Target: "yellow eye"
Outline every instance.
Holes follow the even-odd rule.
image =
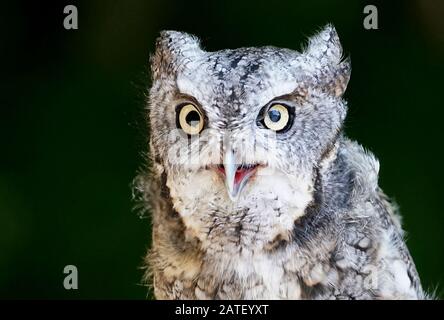
[[[201,113],[197,108],[197,107],[191,104],[184,104],[178,112],[178,116],[177,120],[178,124],[186,134],[190,135],[194,135],[200,133],[203,128],[204,124],[204,119]]]
[[[289,123],[290,117],[289,113],[288,108],[283,105],[279,104],[274,104],[266,111],[263,122],[266,127],[271,130],[276,131],[280,131],[286,128]]]

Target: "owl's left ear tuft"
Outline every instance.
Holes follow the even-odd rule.
[[[344,94],[350,79],[351,75],[351,60],[349,56],[341,61],[337,67],[333,70],[333,74],[331,80],[330,90],[336,97],[340,97]]]
[[[306,49],[304,53],[309,56],[317,60],[322,64],[337,63],[341,60],[342,56],[342,47],[340,43],[339,37],[335,28],[332,24],[327,24],[322,30],[310,38]]]
[[[320,84],[324,90],[328,91],[336,96],[342,96],[345,91],[351,75],[351,69],[350,58],[343,59],[343,50],[338,35],[334,26],[328,23],[320,32],[310,38],[306,49],[304,50],[304,54],[315,62],[316,70],[315,77],[320,80],[319,86]]]
[[[187,60],[191,59],[202,52],[198,38],[188,33],[175,31],[162,31],[157,39],[155,52],[151,57],[151,67],[153,79],[156,79],[163,75],[167,75],[174,74]]]

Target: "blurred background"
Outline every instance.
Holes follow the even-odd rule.
[[[149,218],[139,217],[132,201],[130,183],[143,162],[147,148],[144,115],[145,93],[149,83],[148,58],[160,29],[175,29],[193,33],[201,37],[204,47],[211,50],[244,46],[272,45],[299,49],[306,39],[328,21],[336,26],[346,53],[352,58],[353,73],[345,98],[349,101],[349,113],[346,125],[347,134],[375,153],[381,162],[380,185],[400,206],[410,249],[425,287],[443,297],[444,267],[444,215],[442,158],[444,46],[444,2],[431,0],[403,1],[334,1],[330,0],[244,1],[174,1],[170,0],[70,1],[13,1],[2,5],[0,24],[1,85],[0,104],[0,298],[123,299],[145,299],[149,291],[140,284],[142,259],[151,241]],[[63,267],[70,264],[78,266],[80,289],[67,291],[63,286]],[[70,4],[76,5],[79,13],[78,30],[65,30],[63,8]],[[378,30],[365,30],[363,8],[370,3],[378,7]]]

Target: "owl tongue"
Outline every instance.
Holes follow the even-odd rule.
[[[251,176],[253,175],[257,168],[257,165],[238,166],[234,165],[230,166],[221,165],[217,167],[220,174],[224,177],[229,196],[233,200],[237,199],[241,191]]]
[[[254,167],[248,168],[239,167],[236,171],[235,176],[235,177],[234,181],[236,185],[240,185],[243,180],[248,174],[254,170]]]
[[[256,166],[251,166],[247,167],[238,167],[235,173],[234,182],[235,185],[240,185],[244,178],[248,175],[255,170]],[[219,172],[225,176],[225,170],[224,166],[218,166],[218,168]]]
[[[219,171],[222,175],[225,181],[225,185],[227,189],[228,195],[232,201],[237,201],[240,193],[250,177],[253,175],[257,167],[257,164],[249,165],[240,165],[236,162],[236,158],[234,153],[232,149],[228,148],[224,155],[223,160],[223,164],[219,165],[218,168]]]

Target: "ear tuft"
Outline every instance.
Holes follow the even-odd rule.
[[[151,67],[153,79],[157,79],[163,75],[168,75],[176,72],[179,67],[188,59],[191,59],[201,52],[200,44],[198,38],[187,33],[175,31],[162,31],[157,39],[155,53],[151,57]]]
[[[320,32],[310,38],[308,45],[304,53],[315,65],[315,76],[323,90],[327,91],[338,97],[343,95],[345,91],[351,75],[351,69],[350,58],[343,59],[343,50],[337,32],[333,25],[327,24]]]
[[[342,57],[342,47],[336,30],[333,25],[327,24],[320,32],[313,36],[309,38],[307,49],[305,50],[305,54],[317,60],[323,64],[330,63],[339,63]]]
[[[336,97],[340,97],[344,94],[351,76],[351,60],[348,56],[348,58],[344,59],[335,70],[332,78],[333,82],[331,86],[331,90]]]

